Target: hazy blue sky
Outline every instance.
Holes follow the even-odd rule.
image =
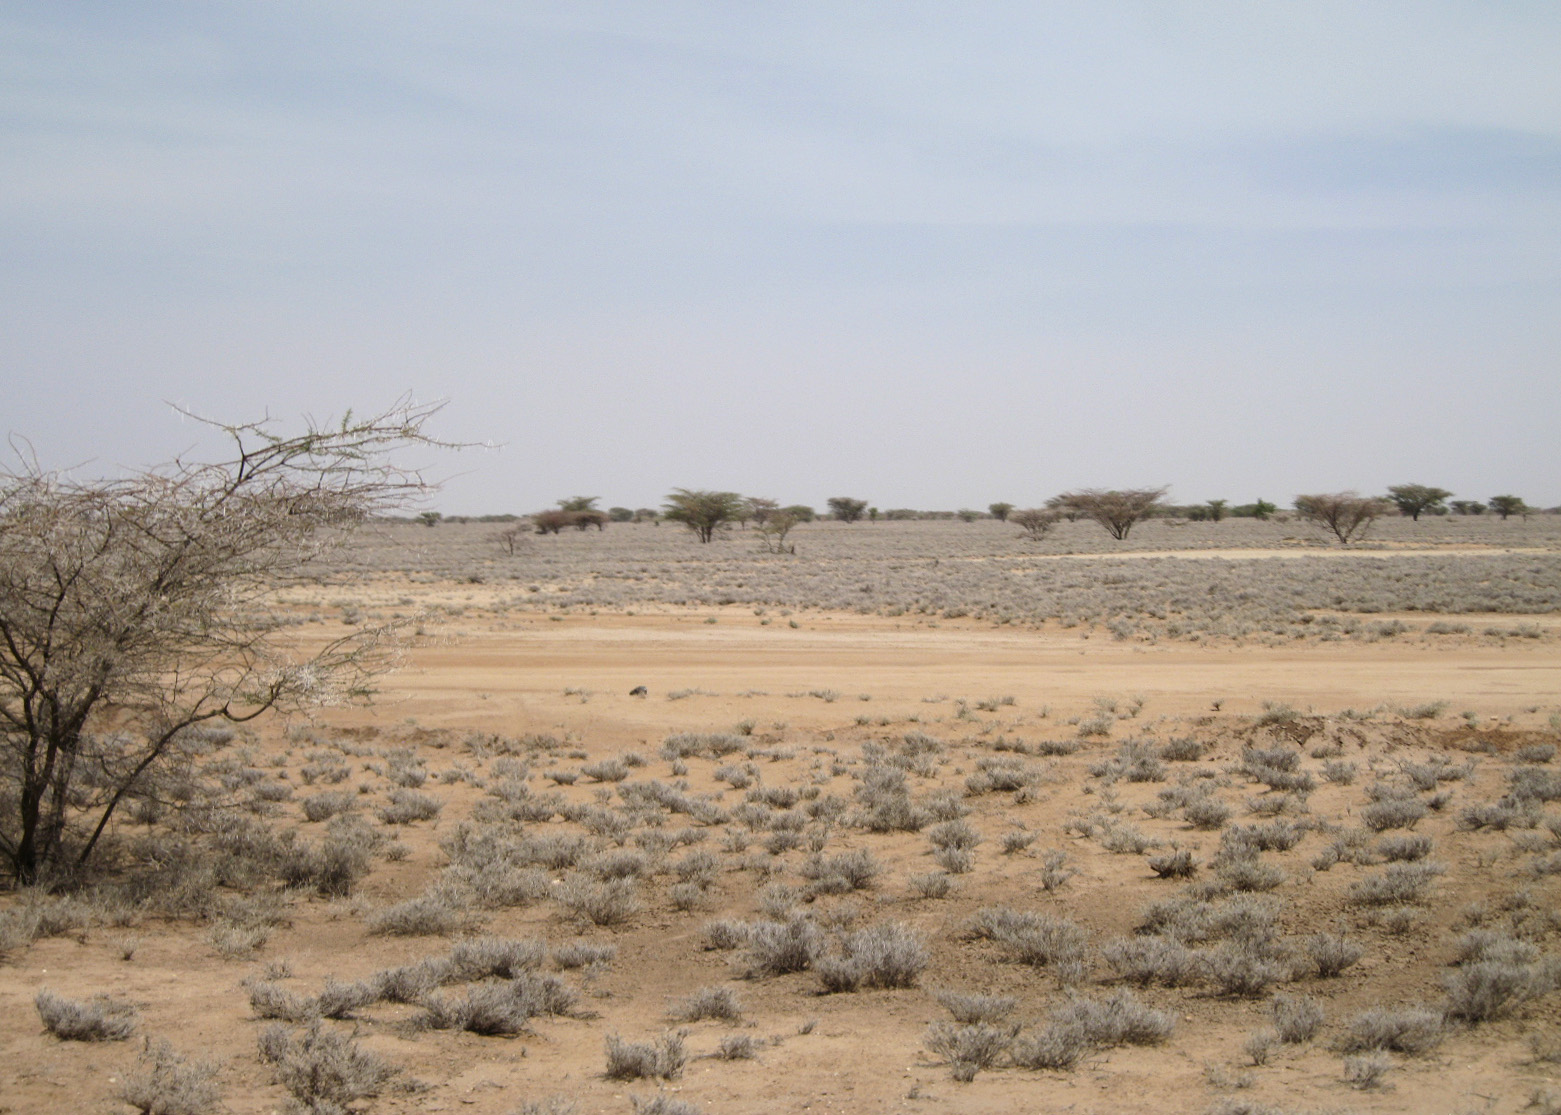
[[[1549,0],[873,3],[623,2],[0,0],[0,354],[5,430],[28,437],[46,462],[105,470],[167,458],[197,438],[167,403],[233,419],[372,408],[405,393],[450,400],[438,431],[504,447],[443,460],[445,512],[529,511],[576,492],[631,506],[656,504],[673,487],[716,487],[812,504],[846,493],[888,508],[1033,503],[1068,487],[1173,484],[1173,499],[1288,500],[1298,492],[1424,481],[1479,499],[1510,490],[1547,506],[1561,500],[1561,7]]]

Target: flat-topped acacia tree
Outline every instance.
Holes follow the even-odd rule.
[[[664,505],[663,517],[669,520],[683,523],[698,536],[701,543],[710,543],[717,529],[726,523],[740,520],[749,510],[738,493],[706,490],[675,489],[668,497]]]
[[[1169,489],[1165,487],[1118,490],[1078,489],[1060,494],[1047,502],[1047,508],[1095,521],[1117,540],[1124,540],[1136,523],[1160,510]]]
[[[293,626],[270,602],[275,585],[371,516],[401,509],[430,487],[418,472],[393,463],[390,455],[409,446],[435,444],[423,427],[440,406],[402,402],[382,413],[281,435],[270,421],[242,424],[206,422],[226,437],[230,455],[213,463],[174,462],[106,481],[44,470],[31,460],[0,474],[0,861],[18,883],[30,884],[86,865],[118,809],[130,800],[160,798],[166,777],[207,745],[201,726],[250,721],[266,712],[342,702],[366,694],[371,679],[389,664],[386,627],[362,626],[317,648],[301,651],[287,634]]]

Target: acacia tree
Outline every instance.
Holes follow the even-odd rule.
[[[1421,514],[1427,512],[1436,513],[1453,493],[1449,490],[1418,484],[1407,484],[1388,487],[1389,498],[1402,514],[1408,516],[1416,522]]]
[[[1508,494],[1492,497],[1489,502],[1490,509],[1498,515],[1505,522],[1511,515],[1517,514],[1526,518],[1530,510],[1522,498],[1517,496]]]
[[[850,523],[858,522],[867,510],[870,501],[846,497],[831,497],[827,501],[832,516],[839,521]]]
[[[1011,514],[1014,510],[1014,505],[1006,502],[997,502],[989,505],[988,511],[993,518],[1001,522],[1006,522]]]
[[[398,509],[428,487],[418,473],[390,463],[387,453],[412,444],[432,444],[422,427],[438,408],[404,402],[381,414],[283,437],[267,422],[238,425],[208,422],[228,437],[232,456],[214,463],[175,462],[111,481],[85,481],[26,462],[0,475],[0,855],[16,880],[25,884],[86,865],[119,807],[128,800],[158,797],[161,777],[203,747],[201,725],[252,720],[266,712],[347,701],[365,695],[373,676],[388,665],[386,627],[359,627],[321,647],[301,652],[285,634],[292,626],[270,603],[276,583],[370,516]]]
[[[737,520],[744,511],[744,499],[736,493],[706,490],[675,489],[667,498],[664,507],[664,518],[683,523],[698,536],[701,543],[709,543],[719,527],[728,522]]]
[[[1050,532],[1062,516],[1060,511],[1035,508],[1012,511],[1008,520],[1021,527],[1032,540],[1040,541]]]
[[[1169,489],[1165,487],[1154,488],[1119,490],[1083,489],[1066,492],[1048,501],[1048,505],[1097,522],[1117,540],[1124,540],[1134,525],[1159,510]]]
[[[1302,518],[1332,533],[1342,545],[1365,536],[1375,519],[1386,512],[1389,505],[1386,501],[1372,497],[1363,497],[1353,490],[1339,493],[1304,495],[1295,497],[1294,506]]]

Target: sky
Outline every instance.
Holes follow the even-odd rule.
[[[1549,0],[1251,0],[937,3],[440,0],[0,1],[0,427],[45,465],[102,475],[220,449],[179,408],[230,422],[372,412],[402,397],[447,401],[431,430],[472,447],[427,458],[445,514],[528,513],[572,495],[600,495],[603,506],[657,506],[673,488],[713,488],[821,506],[831,495],[924,509],[1036,504],[1066,488],[1170,485],[1172,500],[1290,501],[1296,494],[1425,482],[1477,500],[1512,491],[1538,506],[1561,504],[1561,8]]]

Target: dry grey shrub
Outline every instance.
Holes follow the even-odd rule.
[[[1385,836],[1378,844],[1376,852],[1389,862],[1412,862],[1424,859],[1433,849],[1434,843],[1431,837],[1423,835],[1404,835]]]
[[[966,993],[943,990],[934,992],[934,996],[940,1004],[949,1010],[955,1021],[963,1024],[996,1023],[1006,1018],[1019,1005],[1016,997],[976,993]]]
[[[1319,978],[1336,978],[1365,955],[1364,947],[1346,938],[1342,934],[1332,935],[1319,933],[1309,937],[1306,942],[1307,953],[1317,966]]]
[[[1276,1034],[1284,1043],[1297,1044],[1312,1040],[1321,1027],[1325,1016],[1322,1006],[1313,997],[1284,994],[1277,994],[1272,1001],[1271,1006]]]
[[[493,937],[481,937],[459,941],[452,946],[449,957],[453,979],[465,981],[474,981],[491,977],[510,979],[541,966],[547,954],[545,942],[533,939],[516,939]]]
[[[1199,865],[1192,852],[1186,849],[1173,849],[1172,851],[1148,857],[1148,863],[1152,870],[1161,878],[1189,878],[1195,874]]]
[[[726,1034],[719,1040],[715,1056],[723,1060],[751,1060],[757,1057],[759,1042],[749,1034]]]
[[[300,799],[300,807],[306,821],[313,823],[324,821],[352,809],[356,800],[354,795],[346,791],[324,791]]]
[[[1368,1053],[1348,1056],[1344,1058],[1342,1070],[1343,1079],[1353,1087],[1363,1090],[1371,1090],[1380,1086],[1383,1078],[1393,1067],[1392,1059],[1380,1053]]]
[[[1384,798],[1368,805],[1362,809],[1360,816],[1363,825],[1375,833],[1395,828],[1411,828],[1428,813],[1427,805],[1418,799],[1404,799]]]
[[[1007,907],[986,907],[977,911],[972,920],[971,929],[975,937],[992,939],[1007,950],[1011,958],[1022,963],[1051,969],[1064,984],[1078,983],[1088,974],[1089,940],[1087,931],[1069,920],[1044,913],[1014,911]]]
[[[991,1067],[1006,1053],[1019,1033],[1019,1024],[994,1024],[983,1022],[964,1024],[939,1020],[930,1026],[923,1039],[927,1048],[950,1065],[954,1080],[965,1082],[972,1080],[980,1069]]]
[[[372,935],[395,936],[416,936],[445,935],[458,931],[468,924],[469,916],[454,906],[447,892],[435,889],[419,897],[374,912],[365,919],[366,930]]]
[[[675,1079],[681,1075],[688,1059],[684,1043],[685,1031],[667,1032],[651,1043],[633,1043],[624,1041],[616,1034],[608,1035],[605,1040],[607,1061],[605,1075],[612,1080],[631,1080],[645,1078]]]
[[[258,980],[250,983],[248,987],[250,1005],[255,1017],[263,1019],[277,1019],[296,1023],[307,1021],[318,1013],[317,1003],[309,997],[300,995],[275,982]]]
[[[839,941],[838,951],[830,951],[822,947],[815,952],[812,962],[827,992],[849,992],[864,988],[905,988],[914,986],[930,959],[930,954],[920,933],[900,923],[885,922],[849,934]]]
[[[1293,977],[1293,967],[1285,960],[1272,954],[1269,949],[1249,942],[1224,941],[1213,948],[1202,950],[1199,956],[1205,977],[1220,995],[1252,998],[1263,996],[1274,984],[1287,981]]]
[[[145,1115],[207,1115],[221,1106],[222,1092],[213,1079],[220,1068],[215,1062],[194,1061],[180,1054],[166,1041],[147,1038],[135,1069],[128,1071],[116,1092],[116,1098]]]
[[[434,796],[414,790],[390,790],[390,802],[375,809],[375,816],[388,825],[411,825],[412,821],[430,821],[438,817],[445,804]]]
[[[1446,870],[1442,865],[1423,861],[1412,863],[1397,863],[1389,865],[1381,874],[1364,878],[1351,885],[1347,893],[1347,899],[1351,904],[1376,907],[1425,902],[1430,885]]]
[[[574,1100],[559,1094],[553,1094],[541,1100],[524,1101],[513,1115],[578,1115],[578,1106]]]
[[[1274,1047],[1278,1042],[1278,1036],[1274,1031],[1265,1030],[1255,1032],[1248,1037],[1243,1044],[1242,1049],[1254,1066],[1261,1066],[1266,1064]]]
[[[378,1001],[380,997],[379,984],[375,981],[343,982],[329,976],[316,999],[317,1011],[323,1018],[344,1019],[351,1018],[355,1012]]]
[[[1233,813],[1232,807],[1210,794],[1195,796],[1183,806],[1183,815],[1187,822],[1197,829],[1214,830],[1222,828],[1230,819]]]
[[[1155,1045],[1167,1040],[1175,1028],[1175,1016],[1172,1012],[1156,1010],[1143,1004],[1128,990],[1119,990],[1102,999],[1074,998],[1054,1010],[1051,1017],[1054,1025],[1076,1030],[1091,1046],[1107,1048],[1123,1045]]]
[[[1018,1038],[1010,1047],[1010,1059],[1018,1066],[1035,1070],[1044,1069],[1060,1071],[1072,1070],[1092,1048],[1091,1042],[1079,1027],[1062,1023],[1054,1023],[1033,1034]]]
[[[597,882],[580,875],[573,875],[566,879],[563,885],[557,889],[557,900],[566,910],[599,926],[619,925],[629,921],[641,908],[634,880],[630,878],[619,878],[604,882]]]
[[[673,1002],[669,1008],[668,1015],[676,1021],[691,1022],[709,1019],[731,1022],[740,1021],[742,1010],[740,1000],[730,988],[704,987],[690,996]]]
[[[859,849],[834,856],[826,857],[819,855],[810,856],[799,868],[799,873],[814,884],[814,893],[841,893],[869,888],[882,870],[882,866],[868,849]]]
[[[582,939],[554,948],[552,956],[553,961],[560,969],[602,968],[612,963],[617,957],[617,945],[589,942]]]
[[[73,1041],[119,1041],[128,1039],[134,1030],[138,1015],[134,1007],[125,1002],[102,996],[84,1001],[67,999],[47,989],[40,989],[35,996],[35,1007],[46,1029],[58,1039]]]
[[[1443,1034],[1443,1017],[1441,1013],[1420,1007],[1402,1008],[1373,1008],[1358,1014],[1351,1020],[1338,1045],[1343,1052],[1390,1051],[1413,1055],[1426,1053],[1441,1042]]]
[[[1524,1002],[1554,990],[1561,980],[1561,966],[1500,959],[1480,959],[1462,965],[1444,978],[1447,1017],[1471,1023],[1484,1022],[1504,1017]]]
[[[663,1093],[658,1093],[652,1097],[644,1097],[637,1095],[630,1095],[633,1115],[704,1115],[703,1109],[688,1101],[676,1098]]]
[[[326,1027],[316,1018],[302,1033],[292,1034],[279,1022],[262,1029],[258,1037],[260,1059],[271,1067],[277,1082],[287,1089],[306,1111],[327,1115],[345,1112],[355,1100],[375,1095],[401,1071],[376,1055],[360,1048],[351,1037]]]
[[[1156,983],[1170,988],[1195,984],[1204,977],[1200,954],[1173,939],[1157,935],[1120,939],[1110,943],[1102,951],[1102,956],[1119,977],[1141,987],[1147,987]]]
[[[823,936],[818,927],[810,918],[795,915],[784,921],[760,920],[745,926],[741,943],[748,949],[749,974],[756,977],[771,977],[804,970],[810,967],[823,944]]]
[[[1067,883],[1078,872],[1068,864],[1068,854],[1060,849],[1049,849],[1042,855],[1042,868],[1039,878],[1042,888],[1048,892],[1053,892]]]
[[[1002,839],[1002,853],[1012,855],[1027,849],[1037,840],[1038,834],[1030,831],[1022,829],[1005,833]]]
[[[747,943],[749,928],[746,923],[733,919],[722,919],[705,924],[703,930],[706,950],[726,951],[741,947]]]
[[[949,873],[942,871],[910,877],[907,881],[912,891],[918,897],[929,899],[941,899],[949,896],[953,889],[953,881]]]
[[[377,972],[369,978],[383,1001],[410,1004],[419,1003],[441,984],[453,980],[453,971],[449,960],[442,958],[426,958],[416,963]]]

